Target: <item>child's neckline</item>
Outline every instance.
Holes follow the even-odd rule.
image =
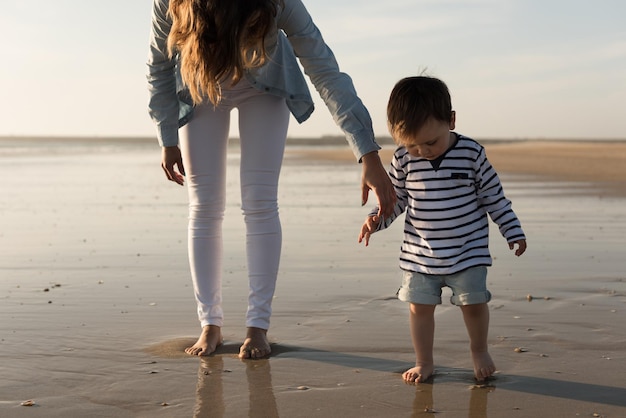
[[[458,134],[454,133],[456,132],[451,131],[450,134],[452,138],[452,140],[447,150],[441,155],[435,159],[434,160],[430,160],[430,162],[432,166],[435,170],[438,170],[442,162],[445,158],[449,152],[451,150],[455,147],[458,142],[459,138]]]

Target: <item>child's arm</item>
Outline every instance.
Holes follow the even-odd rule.
[[[368,246],[370,237],[373,233],[377,231],[380,225],[381,218],[377,215],[372,215],[367,217],[361,228],[361,231],[358,238],[358,242],[360,243],[365,239],[365,246]]]
[[[513,250],[517,244],[516,256],[522,255],[525,251],[527,247],[526,238],[521,226],[520,222],[512,208],[512,203],[505,195],[497,173],[488,160],[483,148],[476,162],[476,172],[478,183],[478,197],[481,204],[489,214],[490,218],[498,225],[501,234],[507,241],[511,250]]]

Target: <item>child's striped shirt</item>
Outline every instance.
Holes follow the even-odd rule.
[[[419,157],[411,156],[403,146],[395,151],[389,174],[394,185],[398,199],[393,215],[382,221],[379,230],[387,227],[406,210],[404,238],[401,248],[400,269],[431,274],[451,274],[473,266],[491,265],[492,261],[488,247],[489,239],[488,214],[498,227],[508,243],[526,238],[510,202],[505,196],[498,176],[486,157],[484,148],[472,139],[456,134],[457,142],[444,155],[433,162]]]

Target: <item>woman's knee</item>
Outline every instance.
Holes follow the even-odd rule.
[[[242,204],[241,208],[245,217],[260,219],[266,219],[276,217],[278,214],[277,185],[255,184],[249,184],[249,185],[242,187]]]

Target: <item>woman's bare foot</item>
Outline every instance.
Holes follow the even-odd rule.
[[[267,330],[254,327],[248,327],[247,331],[247,335],[240,349],[238,357],[241,359],[258,359],[266,357],[272,352],[267,337]]]
[[[422,383],[429,379],[433,375],[434,371],[434,364],[416,364],[416,366],[404,372],[402,376],[405,382],[410,383]]]
[[[185,349],[185,353],[191,355],[204,356],[209,355],[215,351],[223,342],[221,331],[221,327],[213,325],[203,326],[201,334],[196,343],[192,346]]]
[[[472,352],[472,358],[474,365],[474,370],[475,378],[478,382],[482,382],[492,376],[496,371],[496,367],[490,355],[487,351],[482,352]]]

